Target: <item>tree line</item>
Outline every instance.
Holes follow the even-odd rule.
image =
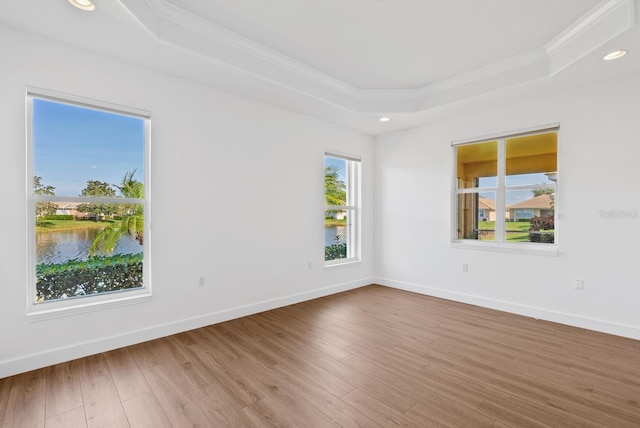
[[[93,255],[99,252],[109,253],[113,252],[118,241],[125,235],[129,235],[142,245],[144,241],[144,216],[142,204],[95,203],[91,202],[78,204],[77,211],[91,213],[96,221],[105,216],[112,218],[117,215],[121,220],[118,224],[107,224],[96,237],[89,250],[89,254]],[[126,172],[120,184],[111,184],[96,180],[88,180],[86,187],[82,189],[80,196],[89,197],[117,197],[115,187],[123,198],[140,199],[144,198],[144,184],[134,178],[136,170]],[[55,187],[50,185],[44,185],[42,176],[34,176],[34,195],[55,196]],[[36,217],[40,217],[55,214],[58,206],[52,202],[37,202],[36,207]]]

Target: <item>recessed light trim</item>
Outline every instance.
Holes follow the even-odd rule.
[[[627,50],[617,50],[609,53],[603,57],[603,60],[608,61],[618,59],[622,57],[627,54]]]
[[[95,5],[89,0],[69,0],[70,3],[77,8],[78,8],[85,11],[92,11],[95,9]]]
[[[386,122],[390,121],[390,118],[388,117],[383,117],[379,118],[379,121],[382,122]]]

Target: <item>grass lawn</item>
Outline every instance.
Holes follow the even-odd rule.
[[[83,229],[90,229],[92,228],[101,229],[108,225],[117,222],[114,220],[106,220],[97,222],[89,220],[80,221],[74,220],[38,220],[36,223],[36,232],[61,231]]]
[[[509,242],[529,242],[529,234],[530,222],[506,222],[506,240]],[[495,222],[479,222],[478,228],[485,231],[480,233],[479,240],[495,240]]]
[[[507,233],[506,236],[506,240],[510,242],[530,242],[529,234],[530,222],[506,222],[506,229]]]

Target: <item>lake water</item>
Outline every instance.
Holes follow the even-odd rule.
[[[325,226],[325,246],[326,246],[338,243],[342,243],[346,242],[347,226]],[[335,238],[338,237],[338,240]]]
[[[63,263],[71,259],[87,260],[87,253],[96,235],[99,233],[100,229],[93,228],[64,231],[58,231],[36,232],[36,247],[37,263]],[[113,254],[134,254],[143,252],[143,247],[136,240],[126,234],[118,243]]]

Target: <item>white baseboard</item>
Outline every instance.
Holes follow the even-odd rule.
[[[445,299],[484,307],[544,320],[614,335],[633,339],[640,340],[640,327],[617,323],[593,318],[589,318],[554,310],[530,306],[463,293],[456,292],[436,287],[377,277],[373,279],[376,284],[398,289]]]
[[[0,378],[6,377],[71,360],[132,345],[186,331],[210,325],[309,300],[334,294],[372,284],[374,278],[367,278],[359,280],[343,283],[237,307],[162,324],[107,337],[100,338],[63,347],[52,349],[37,353],[0,361]]]

